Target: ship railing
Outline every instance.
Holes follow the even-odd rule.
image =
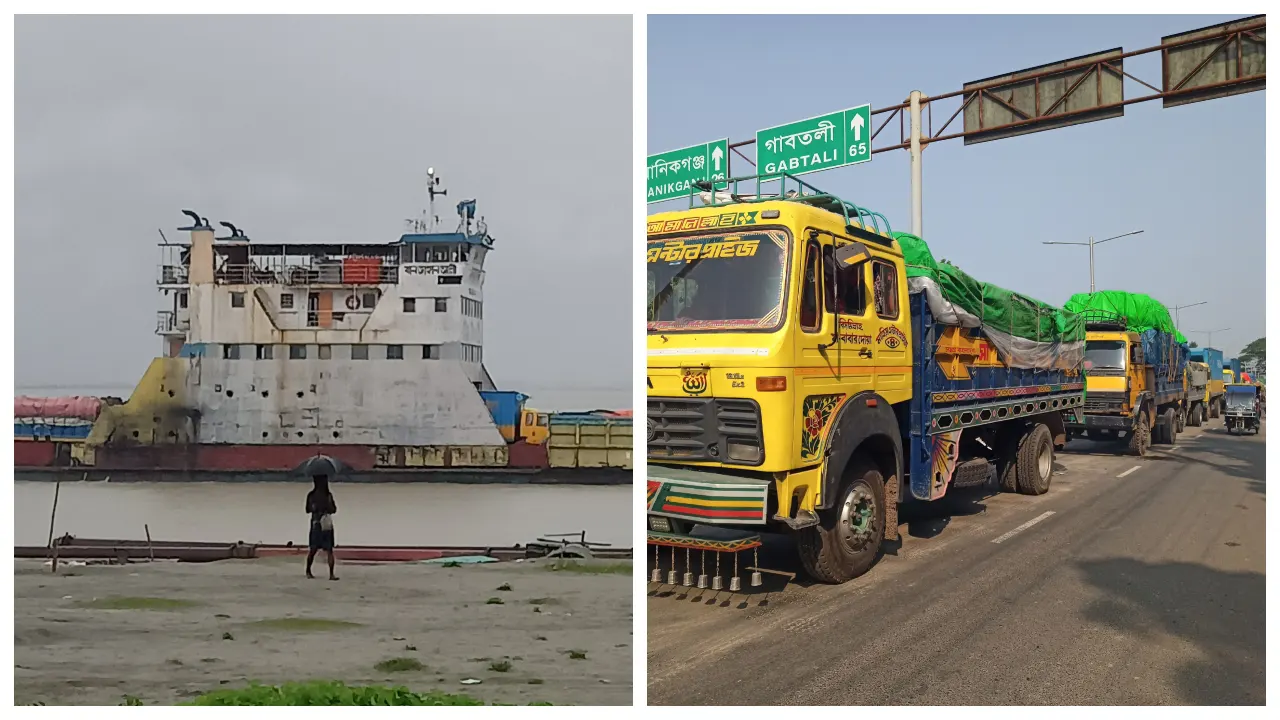
[[[180,265],[161,264],[158,269],[157,285],[185,285],[189,283],[188,268]]]
[[[394,284],[398,282],[399,272],[398,264],[383,259],[381,265],[355,268],[347,267],[340,261],[294,262],[283,264],[273,264],[265,267],[257,263],[239,264],[226,263],[215,272],[215,282],[219,284],[242,285],[275,285],[298,286],[321,285],[361,285]]]
[[[190,324],[189,318],[179,317],[174,311],[168,310],[157,311],[156,333],[164,335],[169,334],[184,334],[189,330]]]

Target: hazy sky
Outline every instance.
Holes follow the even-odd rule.
[[[1265,91],[1164,110],[1158,100],[1130,105],[1125,117],[970,146],[957,139],[931,145],[923,154],[924,236],[938,258],[953,261],[974,276],[1061,305],[1073,292],[1088,291],[1088,248],[1042,246],[1040,241],[1085,241],[1142,229],[1144,234],[1097,245],[1097,288],[1147,292],[1170,306],[1205,301],[1209,304],[1180,312],[1183,331],[1233,328],[1213,335],[1213,343],[1232,357],[1247,343],[1264,334]],[[650,17],[648,23],[648,142],[653,153],[720,138],[752,139],[756,130],[866,103],[878,108],[903,101],[912,89],[937,95],[959,90],[964,83],[1120,46],[1129,51],[1160,44],[1160,37],[1238,18],[1243,16],[1064,17],[1042,16]],[[815,185],[886,214],[895,230],[910,230],[910,170],[905,150],[875,154],[869,164],[805,175]],[[1125,60],[1125,71],[1159,87],[1161,73],[1158,53]],[[960,103],[941,100],[933,117],[936,132]],[[883,145],[898,143],[897,119],[876,140]],[[751,174],[751,167],[734,156],[733,174]],[[1126,98],[1152,91],[1128,81]],[[1187,331],[1189,339],[1205,344],[1206,334]],[[650,205],[650,212],[674,208],[665,203]]]
[[[632,330],[632,21],[626,17],[544,17],[17,17],[16,46],[16,385],[133,385],[159,351],[156,229],[185,240],[183,207],[238,225],[255,241],[389,242],[425,206],[425,169],[433,165],[449,190],[441,217],[452,226],[456,201],[475,197],[497,245],[486,264],[485,360],[499,387],[620,390],[630,398]]]

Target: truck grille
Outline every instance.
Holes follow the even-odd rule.
[[[740,465],[761,465],[764,457],[759,405],[754,400],[718,398],[650,398],[648,402],[647,439],[648,457],[654,460],[709,461]],[[731,459],[729,449],[730,440],[738,448],[761,448],[755,461]]]
[[[1125,400],[1125,394],[1120,392],[1089,392],[1086,396],[1083,409],[1087,413],[1117,413],[1122,411]]]

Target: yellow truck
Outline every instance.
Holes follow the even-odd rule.
[[[1076,339],[1038,344],[993,330],[919,278],[908,279],[903,247],[928,254],[922,239],[892,232],[885,218],[786,175],[774,176],[779,191],[770,197],[759,191],[766,178],[737,178],[702,187],[703,206],[651,216],[647,222],[647,526],[655,563],[652,580],[661,582],[660,561],[670,556],[668,580],[691,585],[699,558],[698,587],[706,587],[706,553],[733,555],[759,548],[762,530],[794,534],[801,565],[816,580],[837,584],[859,576],[874,564],[884,539],[897,539],[899,502],[935,502],[953,488],[988,484],[1030,495],[1049,490],[1054,450],[1066,442],[1064,414],[1082,407],[1083,324]],[[1035,301],[1003,291],[1009,307],[1025,308]],[[1029,315],[1041,319],[1052,314],[1037,305]],[[738,590],[740,579],[735,568],[729,590]],[[760,584],[758,562],[752,569],[752,585]],[[755,194],[738,192],[752,182]],[[719,571],[710,587],[721,589]]]

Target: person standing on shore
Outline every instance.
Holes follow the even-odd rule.
[[[336,582],[334,552],[335,540],[332,516],[337,512],[336,502],[328,486],[328,476],[318,474],[314,479],[314,487],[306,497],[305,509],[310,515],[309,548],[306,564],[306,578],[314,579],[312,572],[313,561],[318,551],[322,550],[326,552],[329,570],[329,579]]]

